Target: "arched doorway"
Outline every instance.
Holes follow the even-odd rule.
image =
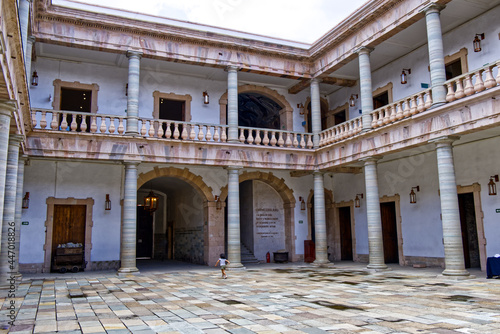
[[[240,95],[245,96],[244,100],[252,102],[259,109],[272,107],[270,108],[278,111],[279,126],[277,129],[293,131],[293,109],[285,97],[274,90],[265,87],[253,85],[242,85],[238,87],[238,98],[240,101]],[[226,90],[219,100],[220,110],[220,124],[227,124],[227,112],[228,94]],[[269,113],[271,116],[268,121],[276,116],[275,111]],[[251,98],[256,96],[259,97],[260,101]]]
[[[201,177],[194,174],[187,169],[170,168],[156,168],[149,172],[140,174],[138,180],[138,226],[137,230],[138,240],[137,254],[140,255],[139,251],[140,243],[146,243],[146,249],[153,259],[170,259],[199,264],[206,264],[214,262],[219,254],[223,249],[223,231],[216,230],[222,224],[217,224],[218,220],[222,221],[220,211],[216,209],[216,204],[211,188],[207,186]],[[152,213],[140,211],[143,200],[151,191],[158,197],[158,209]],[[142,232],[146,241],[139,242]],[[152,227],[147,225],[143,228],[140,224],[148,224]],[[152,234],[152,238],[147,237],[147,233]],[[151,244],[147,245],[148,239]]]
[[[329,108],[328,102],[325,98],[320,98],[321,121],[321,130],[324,130],[328,128],[327,125],[327,116]],[[311,105],[311,99],[307,97],[305,105],[306,113],[306,128],[307,132],[312,133],[312,126]]]
[[[324,190],[325,206],[325,217],[327,237],[327,248],[328,260],[332,262],[334,261],[335,235],[335,227],[333,221],[334,214],[333,193],[332,191],[326,189]],[[307,240],[315,242],[315,227],[314,196],[314,192],[315,191],[311,190],[307,200],[308,216],[308,235]]]
[[[253,251],[257,260],[264,260],[266,253],[281,250],[283,249],[289,253],[289,261],[297,261],[298,257],[295,253],[295,247],[294,210],[296,201],[293,195],[293,191],[286,185],[283,179],[279,179],[271,173],[255,172],[244,172],[239,176],[240,186],[240,217],[247,216],[241,219],[240,232],[245,233],[250,233],[246,237],[242,237],[240,241]],[[225,201],[227,197],[227,186],[221,189],[221,200]]]

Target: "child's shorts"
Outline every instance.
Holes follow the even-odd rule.
[[[226,265],[222,265],[220,268],[223,270],[227,269],[226,268]]]

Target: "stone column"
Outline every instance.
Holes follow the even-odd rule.
[[[426,16],[426,24],[428,41],[429,59],[431,83],[432,91],[433,105],[437,105],[446,103],[446,99],[447,90],[444,85],[446,78],[442,35],[440,19],[440,11],[445,7],[437,4],[431,4],[423,9]]]
[[[27,59],[26,53],[27,49],[28,28],[30,15],[30,7],[32,0],[19,0],[19,14],[20,26],[22,42],[22,46],[24,51],[25,59]]]
[[[123,214],[121,233],[121,247],[120,254],[121,266],[117,273],[134,273],[138,272],[136,265],[136,238],[137,216],[137,178],[138,174],[137,169],[139,163],[134,161],[124,161],[125,168]]]
[[[15,249],[17,250],[14,255],[15,270],[11,270],[15,276],[20,277],[21,275],[19,272],[19,261],[20,239],[20,235],[22,215],[22,203],[23,197],[24,179],[24,175],[25,163],[27,158],[24,154],[19,157],[17,180],[16,201],[15,208],[15,219],[14,217],[16,234],[15,237]]]
[[[30,87],[31,83],[31,67],[32,57],[31,59],[32,52],[32,48],[35,41],[35,37],[31,36],[27,39],[27,45],[25,55],[25,64],[26,78],[28,87]]]
[[[383,240],[381,216],[378,185],[377,170],[377,159],[366,159],[364,165],[366,195],[367,217],[369,249],[369,263],[367,267],[369,269],[387,269],[384,258]]]
[[[143,53],[136,51],[127,51],[127,56],[129,59],[128,84],[127,97],[127,109],[126,134],[134,136],[135,135],[139,135],[138,123],[139,107],[139,96],[140,74],[140,60]]]
[[[462,240],[462,235],[457,190],[453,160],[452,143],[457,138],[445,137],[434,141],[436,145],[439,183],[441,207],[443,235],[445,259],[445,269],[442,274],[448,276],[470,276],[469,272],[465,268],[465,264]]]
[[[327,251],[327,238],[326,219],[325,208],[324,185],[324,173],[317,171],[313,172],[314,192],[314,210],[315,244],[316,258],[313,264],[321,265],[329,263]]]
[[[4,199],[4,205],[2,221],[2,225],[0,259],[0,286],[8,285],[8,282],[11,274],[16,272],[14,261],[9,258],[9,249],[14,253],[20,250],[15,248],[16,235],[15,224],[16,197],[18,173],[19,153],[19,147],[23,137],[19,135],[11,135],[9,139],[6,175]]]
[[[321,123],[321,104],[320,100],[319,79],[312,79],[310,84],[311,94],[311,116],[313,139],[313,147],[318,149],[320,139],[319,134],[322,130]]]
[[[371,113],[373,110],[372,80],[371,77],[370,53],[373,49],[365,47],[361,47],[357,51],[359,59],[360,87],[361,102],[362,116],[362,131],[367,131],[371,129],[371,124],[372,118]]]
[[[240,207],[239,184],[239,167],[228,167],[228,200],[227,198],[228,205],[227,209],[228,213],[228,238],[227,236],[228,244],[228,251],[227,258],[230,262],[230,268],[240,268],[244,266],[241,263],[241,252],[240,229]]]
[[[10,126],[11,118],[12,114],[15,109],[15,103],[10,101],[0,102],[0,217],[3,217],[4,205],[5,184],[6,180],[7,160],[9,137]]]
[[[227,117],[228,131],[228,142],[239,142],[238,135],[238,83],[237,74],[238,68],[233,66],[228,66],[228,113]]]

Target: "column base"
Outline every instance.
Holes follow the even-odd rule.
[[[385,271],[392,270],[385,264],[370,264],[365,268],[368,270],[377,272],[378,271]]]
[[[446,269],[437,277],[443,278],[459,280],[466,279],[473,279],[477,277],[473,275],[472,275],[466,270],[454,270]]]
[[[128,136],[132,136],[136,137],[140,136],[140,133],[138,132],[125,132],[124,135]]]
[[[312,266],[322,268],[332,268],[334,267],[334,263],[329,261],[318,261],[316,260],[311,263]]]
[[[227,268],[231,270],[237,271],[242,270],[246,270],[246,267],[243,266],[243,264],[239,263],[230,262],[232,263],[228,265]]]
[[[119,276],[135,275],[139,275],[140,273],[138,269],[139,268],[133,267],[135,268],[122,268],[118,269],[117,274]]]
[[[432,109],[437,108],[446,104],[446,102],[434,102],[429,109]]]

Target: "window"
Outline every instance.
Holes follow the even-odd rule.
[[[191,122],[191,112],[190,108],[192,99],[190,95],[179,95],[172,93],[162,93],[158,91],[153,92],[154,102],[154,110],[152,115],[154,119],[165,119],[177,121]]]
[[[347,109],[348,111],[348,103],[345,103],[345,104],[338,107],[332,110],[328,111],[326,119],[326,128],[329,128],[345,122],[348,118]]]
[[[380,108],[393,102],[393,98],[392,91],[393,85],[392,83],[388,83],[388,84],[382,87],[377,88],[373,93],[373,108],[374,110]]]
[[[445,57],[445,62],[446,80],[449,80],[453,78],[461,75],[468,72],[467,55],[468,53],[466,48],[462,48],[459,52]]]
[[[100,87],[96,84],[83,84],[79,82],[65,82],[58,79],[54,81],[54,97],[53,106],[54,110],[68,111],[80,113],[96,113],[98,108],[97,105],[97,93]],[[63,118],[66,117],[67,127],[68,131],[73,120],[73,115],[67,113],[65,117],[62,113],[59,117],[59,126],[63,122]],[[77,127],[76,131],[81,133],[82,116],[77,114],[76,119]],[[86,127],[86,132],[90,132],[90,124],[91,120],[89,116],[85,117]]]

